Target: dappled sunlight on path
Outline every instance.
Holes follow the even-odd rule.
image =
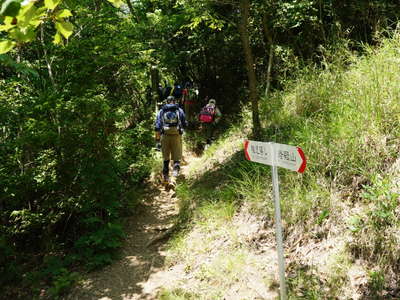
[[[77,299],[99,299],[104,300],[108,299],[119,300],[146,299],[156,299],[156,295],[157,289],[163,286],[163,279],[156,274],[164,268],[165,260],[164,246],[161,242],[153,242],[161,237],[174,225],[174,218],[178,213],[175,196],[173,190],[168,191],[164,189],[155,182],[151,182],[146,192],[147,198],[136,208],[135,215],[129,218],[126,228],[127,234],[125,244],[121,252],[120,259],[109,266],[99,271],[87,274],[80,284],[76,287],[63,299],[68,300]]]
[[[193,245],[200,242],[206,244],[207,238],[210,248],[206,251],[201,247],[197,249],[188,249],[193,255],[193,261],[179,260],[171,261],[171,253],[167,252],[166,242],[174,231],[178,213],[178,201],[174,189],[169,190],[159,184],[160,180],[159,176],[153,176],[147,187],[145,200],[136,208],[135,215],[129,218],[127,224],[127,236],[119,260],[99,271],[88,274],[63,300],[140,300],[159,299],[160,292],[173,296],[176,291],[184,291],[194,296],[204,289],[214,289],[220,287],[227,299],[237,300],[242,299],[273,299],[277,297],[276,286],[270,282],[276,282],[275,274],[277,266],[275,262],[275,252],[272,246],[258,235],[264,232],[263,222],[246,213],[239,213],[233,218],[232,223],[228,222],[213,231],[216,236],[202,232],[201,227],[195,228],[185,237],[188,243],[193,240]],[[181,174],[185,181],[189,182],[195,178],[202,184],[203,180],[207,180],[207,186],[214,183],[218,176],[218,167],[225,162],[225,158],[235,154],[235,150],[230,152],[218,151],[207,157],[207,153],[202,158],[186,152]],[[226,226],[237,232],[233,240],[224,234],[219,239],[218,234],[222,232],[229,232]],[[241,265],[229,271],[231,277],[224,273],[230,261]],[[215,277],[208,278],[204,270],[216,271]],[[214,265],[223,267],[221,275]],[[258,247],[253,245],[257,241],[263,242]],[[205,157],[211,165],[205,165]],[[198,173],[199,170],[209,175]],[[205,292],[203,296],[212,294]],[[237,278],[231,282],[232,277]]]

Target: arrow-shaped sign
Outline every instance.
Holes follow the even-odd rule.
[[[278,174],[277,167],[281,167],[298,172],[303,173],[306,167],[306,159],[302,149],[298,147],[270,142],[263,142],[246,140],[244,144],[244,151],[247,160],[273,166],[272,167],[272,180],[275,208],[276,234],[279,267],[280,287],[280,299],[286,300],[285,268],[283,248],[283,240],[281,216],[280,203]]]
[[[301,173],[303,173],[306,167],[306,159],[302,149],[298,147],[270,142],[263,142],[246,140],[244,146],[245,155],[247,160],[269,165],[281,167]]]

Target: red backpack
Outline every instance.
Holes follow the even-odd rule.
[[[199,118],[200,122],[203,123],[211,123],[215,120],[214,119],[216,112],[215,107],[216,106],[207,104],[207,105],[203,107],[200,113]]]

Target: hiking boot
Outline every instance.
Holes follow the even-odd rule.
[[[177,177],[179,175],[180,167],[180,161],[174,161],[173,170],[172,176],[175,177]]]

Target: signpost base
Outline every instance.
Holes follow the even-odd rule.
[[[284,260],[283,243],[282,226],[281,217],[280,200],[279,189],[278,172],[276,166],[272,166],[272,178],[275,209],[275,225],[277,248],[279,269],[280,285],[280,300],[286,300],[287,296],[285,278],[285,264]]]

